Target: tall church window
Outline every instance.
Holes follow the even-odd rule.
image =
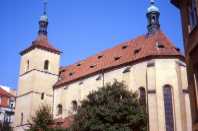
[[[165,117],[166,131],[174,131],[174,125],[173,110],[173,103],[172,94],[172,90],[170,86],[169,85],[165,85],[167,86],[164,86],[163,90],[164,102],[165,113]]]
[[[191,2],[190,2],[188,7],[189,21],[189,31],[191,31],[197,26],[198,22],[197,7],[197,1],[195,0],[191,0]]]
[[[146,105],[146,92],[144,87],[140,87],[139,90],[139,101],[141,105]]]
[[[63,108],[61,104],[58,104],[57,109],[57,115],[61,115],[62,113],[62,109],[63,111],[62,107]]]
[[[44,65],[44,70],[47,70],[48,72],[49,68],[49,60],[45,60]]]

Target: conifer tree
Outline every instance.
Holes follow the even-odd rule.
[[[87,99],[83,100],[78,108],[77,113],[74,118],[74,122],[70,130],[73,131],[146,131],[147,123],[147,115],[145,109],[145,105],[141,105],[139,102],[137,93],[133,93],[128,90],[126,86],[122,83],[116,81],[112,84],[108,84],[104,87],[98,89],[100,90],[92,92],[88,95]]]
[[[50,129],[48,127],[50,123],[53,123],[53,116],[51,110],[51,108],[47,105],[43,105],[35,112],[35,116],[32,117],[32,126],[30,127],[30,131],[49,131]]]

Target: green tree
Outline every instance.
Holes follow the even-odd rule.
[[[137,93],[133,93],[127,90],[126,86],[122,83],[116,81],[112,84],[108,84],[104,87],[98,89],[100,90],[92,92],[88,95],[87,99],[86,99],[81,102],[81,106],[78,107],[78,109],[77,113],[74,118],[74,122],[70,130],[75,131],[146,131],[147,123],[147,115],[144,106],[140,104],[138,98]]]
[[[32,117],[32,126],[30,127],[30,131],[49,131],[50,129],[48,127],[49,124],[52,123],[53,123],[53,118],[52,114],[51,109],[48,105],[43,105],[35,112],[35,116]]]

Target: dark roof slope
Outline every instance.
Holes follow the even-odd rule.
[[[35,48],[38,48],[46,50],[54,53],[59,54],[62,52],[52,46],[53,45],[49,43],[47,36],[41,35],[39,35],[36,40],[33,41],[31,45],[32,46],[30,46],[24,50],[19,53],[22,55],[26,53]]]
[[[160,32],[157,32],[151,36],[144,35],[140,36],[135,39],[123,43],[99,53],[93,56],[88,57],[87,59],[80,61],[76,63],[60,69],[60,78],[54,87],[59,87],[63,85],[74,81],[99,72],[105,70],[110,69],[126,64],[137,62],[141,60],[149,59],[151,58],[168,57],[172,58],[171,57],[175,58],[175,57],[183,59],[184,58],[177,48],[175,48],[168,38],[165,36],[163,32],[159,31]]]

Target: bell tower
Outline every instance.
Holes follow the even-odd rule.
[[[16,102],[15,127],[15,131],[24,131],[24,129],[28,129],[30,125],[32,116],[34,116],[35,111],[42,105],[48,105],[52,107],[53,99],[53,87],[55,83],[56,83],[58,79],[59,67],[59,61],[61,52],[57,49],[52,46],[49,41],[47,36],[48,18],[46,9],[47,5],[47,3],[45,0],[44,5],[44,10],[43,14],[40,18],[39,23],[39,27],[38,34],[36,38],[29,47],[20,52],[21,58],[19,77],[18,84],[18,90]]]
[[[148,21],[147,30],[148,28],[148,34],[152,34],[159,30],[160,30],[160,24],[159,20],[160,12],[158,7],[156,5],[155,7],[155,2],[154,0],[150,0],[150,5],[148,9],[147,10],[147,14],[146,14]]]

